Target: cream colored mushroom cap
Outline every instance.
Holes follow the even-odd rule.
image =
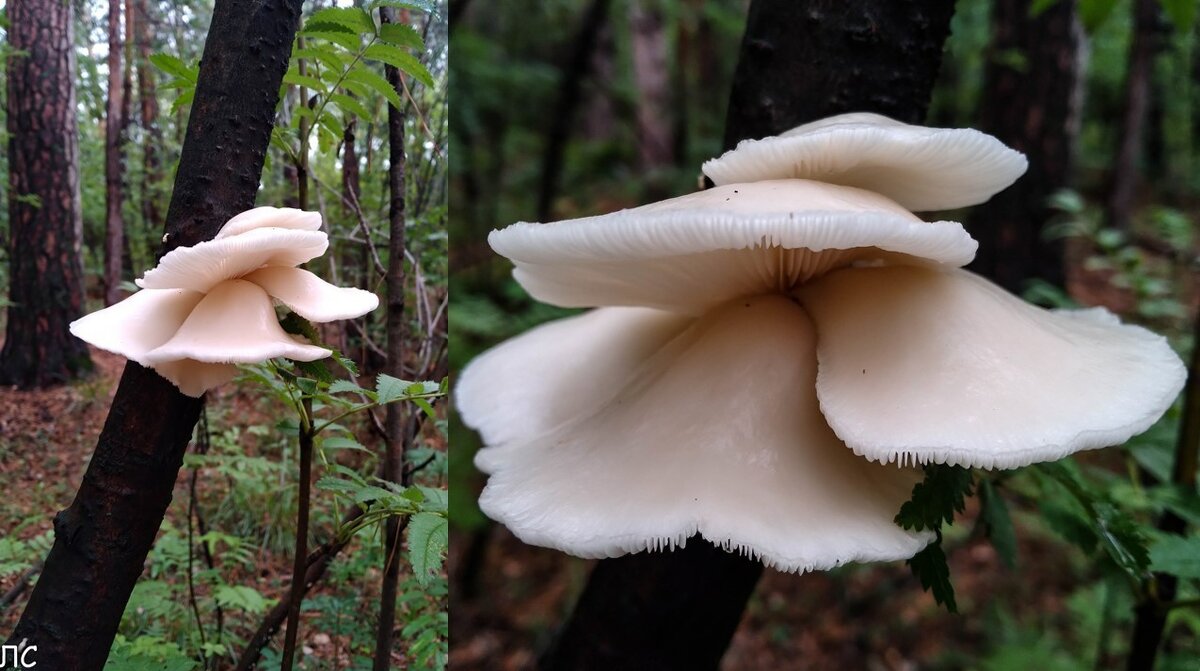
[[[675,548],[696,534],[724,548],[744,553],[782,571],[822,570],[851,562],[910,558],[933,539],[932,533],[906,531],[891,521],[921,476],[918,469],[876,463],[856,456],[830,431],[817,406],[815,332],[803,309],[784,295],[739,299],[694,320],[637,308],[605,308],[530,331],[477,358],[455,392],[465,423],[480,430],[489,445],[476,455],[476,465],[491,476],[480,498],[481,509],[524,541],[585,557],[615,557],[632,552]]]
[[[852,113],[831,117],[794,128],[778,136],[740,142],[736,148],[704,163],[701,170],[717,185],[789,178],[804,178],[864,188],[885,195],[912,211],[937,211],[979,204],[1011,185],[1028,168],[1025,155],[1010,148],[992,136],[973,129],[945,129],[910,125],[878,114]]]
[[[961,266],[972,260],[978,244],[956,221],[925,222],[887,197],[861,189],[798,178],[727,185],[609,214],[547,224],[517,223],[488,236],[492,248],[515,262],[514,278],[540,301],[567,307],[616,306],[646,306],[695,315],[739,296],[789,290],[832,269],[857,263],[889,259],[893,262]]]

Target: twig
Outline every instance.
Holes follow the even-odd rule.
[[[343,538],[335,537],[321,545],[308,556],[303,581],[291,585],[276,605],[266,615],[254,634],[249,640],[238,661],[235,671],[250,671],[258,661],[262,651],[282,626],[287,617],[289,605],[293,597],[293,592],[299,587],[302,596],[315,584],[321,580],[334,559],[349,543],[353,536]],[[339,528],[350,526],[365,514],[365,506],[355,506],[348,509],[343,515]],[[424,413],[414,413],[410,418],[409,431],[410,441],[419,434],[425,419]]]
[[[34,565],[24,571],[17,579],[16,583],[6,592],[0,596],[0,614],[14,603],[24,592],[28,587],[33,577],[35,576],[42,570],[44,559],[39,559]]]
[[[303,402],[305,411],[301,419],[299,438],[300,469],[297,524],[293,570],[292,587],[289,596],[287,619],[287,627],[280,671],[290,671],[293,666],[298,633],[300,610],[306,589],[295,589],[294,585],[301,584],[306,580],[308,571],[307,540],[310,513],[311,481],[314,430],[312,424],[312,402],[310,398],[304,398]]]

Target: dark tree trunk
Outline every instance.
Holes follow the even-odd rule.
[[[847,111],[871,111],[909,122],[921,122],[927,107],[953,12],[953,0],[922,3],[899,3],[892,0],[808,0],[755,0],[751,5],[730,100],[725,139],[727,149],[742,139],[777,134],[800,124]],[[684,549],[668,553],[642,553],[599,561],[555,647],[541,660],[543,669],[716,669],[763,568],[759,562],[725,552],[695,535]]]
[[[740,140],[777,134],[809,121],[844,112],[870,111],[908,122],[923,121],[953,11],[953,1],[911,2],[811,0],[804,2],[752,2],[733,84],[725,130],[724,146],[731,149]]]
[[[121,300],[119,285],[122,274],[122,262],[124,246],[123,189],[125,118],[127,111],[123,75],[122,59],[124,47],[121,0],[109,0],[108,17],[108,92],[106,106],[105,141],[106,224],[104,266],[104,302],[107,307]]]
[[[124,609],[165,513],[202,401],[185,396],[156,373],[131,362],[127,364],[97,447],[72,505],[55,518],[55,541],[23,615],[9,641],[38,645],[38,668],[78,671],[98,671],[103,667]],[[230,217],[253,206],[274,118],[275,105],[300,14],[301,0],[264,0],[252,3],[236,0],[217,0],[203,56],[196,94],[167,215],[164,251],[210,239]],[[48,0],[48,8],[65,6],[57,0]]]
[[[405,126],[404,111],[388,105],[388,136],[389,158],[388,182],[389,194],[389,256],[387,272],[387,309],[386,313],[387,351],[387,374],[403,379],[405,320],[406,181]],[[373,671],[388,671],[391,667],[391,656],[400,570],[403,525],[400,517],[388,517],[385,526],[385,555]],[[406,447],[404,410],[400,403],[387,405],[385,418],[386,448],[383,479],[395,483],[405,483],[404,455]],[[399,92],[403,91],[400,71],[389,65],[384,68],[389,84]],[[380,12],[383,23],[396,23],[395,11],[382,7]]]
[[[69,334],[68,324],[83,314],[84,298],[80,251],[82,222],[80,205],[71,5],[57,0],[22,0],[8,4],[8,40],[15,53],[8,58],[9,208],[9,306],[6,338],[0,354],[0,384],[29,388],[58,384],[78,377],[93,367],[85,344]]]
[[[143,148],[142,211],[145,228],[154,231],[161,226],[161,209],[159,205],[159,185],[162,181],[161,164],[159,149],[162,144],[162,134],[158,124],[159,110],[153,65],[148,61],[153,48],[152,18],[149,0],[135,0],[135,44],[137,55],[137,74],[140,120],[144,136]]]
[[[563,70],[557,103],[551,119],[543,156],[541,180],[537,208],[537,218],[543,222],[552,218],[553,201],[557,193],[563,157],[574,120],[576,108],[581,100],[582,82],[587,78],[592,55],[607,18],[610,0],[591,0],[572,44],[574,48],[569,61]]]
[[[1119,141],[1113,169],[1107,212],[1109,226],[1123,230],[1130,231],[1135,203],[1147,114],[1150,104],[1151,83],[1154,67],[1154,59],[1158,49],[1160,29],[1159,0],[1133,0],[1133,26],[1125,85],[1124,108],[1118,135]]]
[[[979,241],[979,253],[971,268],[1017,294],[1028,279],[1038,278],[1057,286],[1065,285],[1063,241],[1043,240],[1042,231],[1054,213],[1047,204],[1051,194],[1070,185],[1073,150],[1079,122],[1077,89],[1082,31],[1077,18],[1074,0],[1059,1],[1034,18],[1030,17],[1031,0],[995,0],[992,19],[994,36],[986,69],[980,117],[980,128],[1027,155],[1030,170],[1013,185],[976,210],[971,219],[971,232]],[[1000,53],[1022,53],[1026,67],[1014,68],[1012,58],[999,59]]]

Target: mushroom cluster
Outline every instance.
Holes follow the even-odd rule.
[[[933,533],[904,530],[892,521],[929,462],[988,468],[1011,468],[1121,442],[1155,423],[1184,385],[1185,369],[1165,339],[1137,326],[1124,325],[1103,309],[1046,312],[959,268],[973,259],[977,244],[958,222],[924,221],[912,213],[979,204],[1015,181],[1027,168],[1024,156],[977,130],[920,128],[872,114],[849,114],[802,126],[777,137],[747,142],[703,166],[715,188],[611,214],[546,224],[518,223],[490,234],[490,245],[515,263],[514,277],[533,297],[554,305],[597,309],[535,328],[484,353],[465,368],[455,391],[461,416],[486,442],[475,463],[490,476],[479,502],[483,511],[527,542],[590,558],[677,547],[694,534],[788,572],[826,569],[846,562],[910,558],[933,539]]]
[[[311,362],[331,355],[331,351],[286,333],[278,323],[273,298],[309,321],[324,322],[358,317],[378,307],[378,298],[370,291],[332,286],[309,271],[294,267],[324,254],[329,244],[318,213],[288,208],[258,207],[231,218],[213,239],[190,247],[179,247],[164,255],[157,266],[135,282],[142,289],[111,307],[90,314],[70,324],[70,332],[80,339],[154,369],[188,396],[197,397],[234,377],[237,363],[258,363],[277,357]]]

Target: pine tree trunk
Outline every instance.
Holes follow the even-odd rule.
[[[137,54],[137,75],[140,121],[145,140],[143,144],[143,170],[141,187],[143,220],[146,230],[156,230],[161,226],[160,185],[162,181],[159,150],[162,145],[162,133],[158,124],[159,110],[155,80],[154,66],[148,61],[154,45],[152,28],[154,20],[148,0],[134,0],[135,12],[135,46]]]
[[[124,162],[123,157],[126,103],[122,76],[123,72],[122,61],[124,46],[122,22],[122,0],[109,0],[108,17],[108,93],[106,106],[105,139],[106,224],[104,270],[104,301],[106,306],[118,302],[121,298],[120,287],[124,241],[124,229],[122,191]]]
[[[68,324],[84,312],[84,295],[80,245],[82,228],[74,86],[73,28],[70,4],[55,0],[15,0],[7,5],[8,39],[14,53],[9,56],[7,85],[9,150],[9,301],[6,336],[0,355],[0,383],[25,389],[63,383],[91,370],[92,364],[85,344],[69,334]]]
[[[1031,0],[994,0],[992,18],[994,39],[990,46],[981,105],[980,128],[1027,155],[1029,171],[1012,186],[975,210],[971,218],[971,231],[981,244],[972,269],[1017,294],[1029,279],[1040,279],[1059,287],[1065,284],[1063,241],[1045,240],[1041,233],[1054,213],[1046,203],[1053,193],[1070,185],[1073,153],[1080,119],[1079,86],[1082,29],[1078,21],[1074,0],[1059,1],[1035,17],[1030,17]],[[1000,58],[1001,54],[1021,53],[1024,67],[1015,67],[1014,58]]]
[[[122,615],[169,504],[184,454],[203,401],[185,396],[151,370],[128,362],[102,432],[74,502],[55,517],[55,540],[42,574],[9,642],[37,645],[38,668],[89,671],[102,670]],[[301,0],[217,0],[202,60],[198,84],[166,220],[164,251],[209,240],[230,217],[253,206],[272,127],[277,98],[299,19]],[[67,6],[57,0],[45,0],[48,8]]]
[[[754,0],[751,5],[730,101],[725,137],[727,149],[742,139],[773,135],[824,116],[853,111],[875,111],[909,123],[922,121],[936,77],[953,10],[953,0],[922,3],[899,3],[892,0]],[[599,561],[554,648],[541,660],[543,669],[716,669],[736,629],[746,603],[763,569],[760,562],[720,549],[696,535],[682,549],[664,553],[641,553]]]

